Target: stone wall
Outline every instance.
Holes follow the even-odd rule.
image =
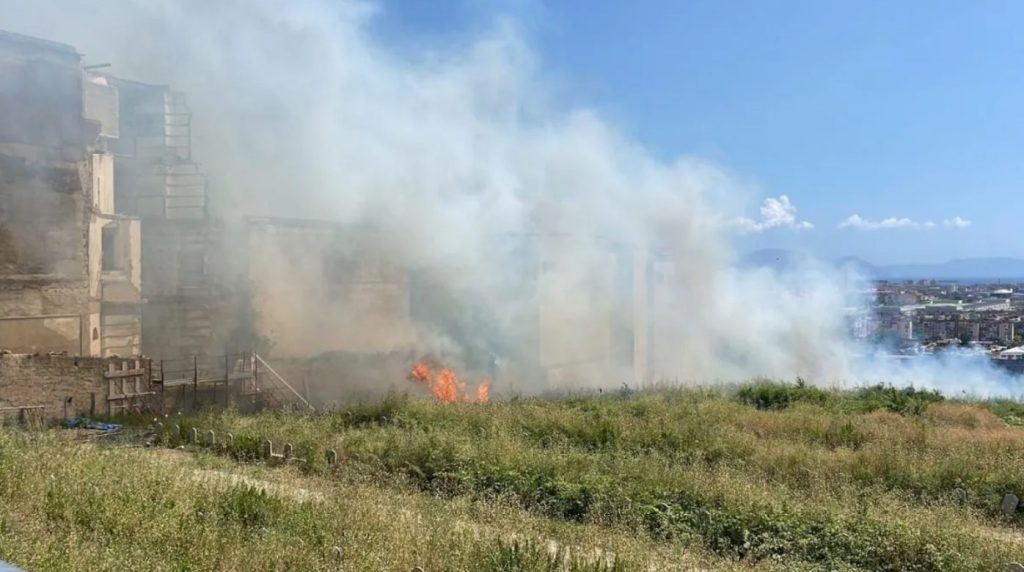
[[[143,267],[142,292],[146,302],[142,310],[143,353],[155,359],[172,359],[197,355],[216,355],[226,353],[227,333],[231,326],[228,311],[231,307],[224,290],[225,264],[221,257],[224,232],[209,221],[172,221],[151,218],[142,224],[142,253]]]
[[[45,406],[44,417],[52,419],[66,416],[88,415],[93,411],[98,414],[106,412],[106,386],[104,374],[111,360],[97,358],[39,354],[1,354],[0,359],[0,413],[10,413],[10,408],[33,406]]]
[[[67,352],[73,355],[88,353],[88,340],[91,335],[88,311],[89,304],[87,286],[84,281],[46,278],[20,280],[0,279],[0,350],[25,353],[42,352]]]
[[[27,352],[66,352],[72,354],[91,354],[98,347],[99,305],[91,294],[87,267],[91,169],[87,149],[96,136],[98,124],[83,117],[81,59],[72,47],[0,31],[0,219],[0,350]]]
[[[83,120],[81,59],[73,47],[0,31],[0,96],[0,110],[4,111],[4,121],[0,121],[0,141],[52,148],[81,145],[88,137],[89,124]]]

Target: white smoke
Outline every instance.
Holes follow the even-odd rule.
[[[905,378],[853,361],[841,308],[849,304],[848,285],[831,269],[813,265],[790,274],[732,269],[728,232],[810,228],[785,195],[764,200],[760,219],[737,218],[742,187],[725,169],[691,156],[663,163],[592,110],[562,107],[549,91],[542,65],[512,21],[499,20],[466,45],[409,57],[390,49],[368,31],[379,6],[350,0],[127,0],[101,3],[67,0],[0,0],[6,29],[73,44],[85,53],[88,63],[113,62],[116,75],[175,87],[188,93],[194,113],[195,154],[222,195],[223,212],[308,217],[373,224],[401,262],[456,273],[450,286],[467,305],[487,305],[494,328],[513,328],[522,302],[509,302],[508,274],[497,268],[493,236],[538,233],[566,237],[547,245],[558,276],[542,284],[546,294],[565,303],[546,308],[548,319],[567,344],[608,334],[582,316],[603,309],[613,316],[632,314],[594,286],[607,278],[607,256],[594,237],[641,251],[657,251],[650,323],[652,369],[645,375],[700,382],[739,381],[757,376],[792,378],[797,375],[824,383]],[[915,383],[930,383],[938,368],[910,376]],[[564,349],[585,355],[586,347]]]

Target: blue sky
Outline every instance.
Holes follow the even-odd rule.
[[[739,243],[745,251],[765,247],[807,248],[823,256],[857,255],[875,263],[928,262],[973,256],[1024,256],[1024,241],[1018,241],[1020,190],[1024,189],[1024,60],[1024,2],[988,0],[817,1],[635,0],[627,3],[586,0],[384,0],[385,9],[377,23],[377,32],[408,49],[459,42],[489,25],[496,16],[512,16],[526,33],[545,74],[555,78],[566,103],[595,108],[658,156],[697,155],[718,163],[768,197],[788,196],[800,220],[814,223],[813,230],[794,230],[784,225],[744,236]],[[856,213],[861,218],[842,228],[838,226]],[[757,218],[757,204],[750,204],[750,217]]]

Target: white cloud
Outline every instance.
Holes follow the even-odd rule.
[[[972,222],[969,220],[964,219],[958,216],[953,217],[945,220],[943,224],[948,228],[953,228],[962,229],[971,226]]]
[[[798,221],[796,215],[796,208],[791,202],[787,195],[781,195],[777,197],[769,197],[764,200],[760,208],[761,220],[755,220],[745,217],[738,218],[732,224],[743,233],[755,233],[775,228],[787,228],[797,230],[807,230],[813,228],[813,224],[806,221]]]
[[[888,229],[919,230],[930,230],[939,227],[934,221],[917,221],[904,217],[892,217],[875,221],[863,218],[857,214],[853,214],[839,224],[837,228],[848,228],[869,231]],[[945,228],[965,228],[971,225],[971,221],[956,216],[942,222]]]

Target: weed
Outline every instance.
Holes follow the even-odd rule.
[[[740,401],[762,410],[775,410],[784,409],[797,402],[804,402],[818,404],[827,403],[830,399],[830,394],[824,390],[808,385],[802,380],[798,379],[797,383],[793,385],[768,381],[760,381],[741,387],[737,394]]]
[[[270,527],[280,515],[284,508],[282,501],[268,494],[265,490],[246,485],[237,485],[221,494],[218,504],[219,514],[223,521],[236,524],[248,529],[265,529]]]

